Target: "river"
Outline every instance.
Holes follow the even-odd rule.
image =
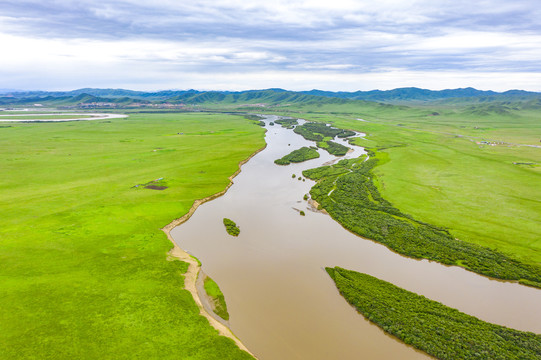
[[[78,121],[101,120],[108,119],[127,118],[129,115],[119,114],[91,113],[33,113],[29,114],[0,114],[0,122],[55,122]],[[54,118],[55,115],[62,116],[75,116],[72,118]],[[82,119],[76,116],[89,116]],[[29,118],[33,116],[36,116],[36,118]],[[17,120],[17,117],[22,118]]]
[[[327,266],[338,266],[372,275],[487,321],[519,329],[541,333],[541,291],[516,284],[489,279],[457,267],[451,267],[425,260],[415,260],[396,254],[382,245],[359,237],[347,231],[327,215],[313,210],[303,199],[315,182],[308,180],[297,180],[304,170],[338,159],[320,148],[320,158],[286,166],[274,165],[275,160],[301,147],[315,144],[278,125],[268,125],[277,118],[269,115],[265,121],[267,148],[246,163],[226,194],[199,207],[188,221],[172,230],[171,235],[178,245],[201,261],[203,271],[217,282],[225,295],[230,315],[229,327],[260,360],[287,359],[425,359],[430,357],[391,337],[359,315],[339,294],[333,282],[323,269]],[[237,238],[227,235],[222,221],[227,216],[239,225],[241,232]],[[358,157],[364,152],[361,147],[353,147],[355,151],[345,157]],[[307,216],[298,215],[302,209]]]

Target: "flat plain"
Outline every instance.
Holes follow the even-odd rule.
[[[252,357],[237,348],[233,341],[219,335],[201,315],[190,294],[182,288],[186,264],[179,261],[167,261],[167,252],[173,247],[160,228],[187,212],[195,199],[203,198],[224,189],[239,163],[263,145],[263,129],[241,116],[197,113],[193,114],[133,114],[127,119],[119,119],[55,123],[19,123],[0,128],[0,189],[2,244],[0,251],[0,358],[5,359],[36,358],[108,359],[139,358],[244,359]],[[148,184],[159,184],[164,190],[145,188]]]

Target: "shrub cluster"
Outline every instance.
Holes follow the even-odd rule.
[[[283,127],[289,129],[295,128],[293,127],[298,124],[297,119],[293,118],[288,118],[290,119],[280,119],[275,121],[275,123],[279,124]]]
[[[304,124],[295,127],[294,132],[302,136],[307,140],[319,142],[323,141],[326,138],[333,138],[336,136],[344,138],[356,134],[353,131],[340,129],[329,126],[327,124],[321,123],[308,122]]]
[[[343,156],[351,149],[346,146],[339,144],[329,140],[330,141],[326,141],[327,146],[325,148],[326,152],[327,151],[331,154],[337,156]]]
[[[310,191],[311,197],[316,201],[336,220],[349,230],[363,237],[382,243],[397,252],[415,258],[423,258],[436,261],[448,265],[456,265],[487,276],[508,280],[518,280],[527,285],[541,287],[541,267],[523,263],[500,252],[489,248],[455,239],[448,230],[416,220],[412,216],[403,213],[382,197],[372,180],[374,176],[372,170],[379,162],[374,152],[369,150],[370,159],[364,162],[362,157],[358,159],[342,160],[335,165],[303,171],[303,176],[319,182]]]
[[[240,234],[240,230],[238,226],[237,226],[235,222],[227,218],[222,219],[226,229],[227,233],[233,236],[237,236]]]
[[[311,148],[307,147],[303,147],[293,151],[289,154],[285,156],[280,159],[275,160],[274,162],[279,165],[288,165],[292,162],[297,163],[316,158],[320,157],[319,153],[315,150]]]
[[[516,359],[524,360],[541,358],[541,336],[533,333],[520,331],[485,322],[456,310],[368,275],[336,267],[326,269],[344,298],[370,321],[401,340],[440,359]]]

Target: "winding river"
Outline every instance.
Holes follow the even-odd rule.
[[[177,244],[202,262],[202,269],[218,283],[225,295],[230,315],[229,327],[260,360],[287,359],[420,359],[430,357],[389,336],[356,312],[340,295],[324,270],[324,266],[339,266],[372,275],[487,321],[519,329],[541,333],[541,291],[512,283],[488,279],[457,267],[450,267],[424,260],[415,260],[396,254],[380,244],[360,238],[344,229],[328,215],[313,210],[303,197],[315,182],[297,179],[302,171],[338,159],[320,149],[321,158],[281,167],[272,162],[300,147],[315,145],[292,131],[269,123],[278,117],[266,116],[266,148],[243,166],[233,185],[224,196],[202,205],[187,222],[172,230],[171,234]],[[223,217],[232,218],[242,230],[238,237],[228,236],[222,222]],[[345,157],[357,157],[363,153],[363,148],[356,147]],[[298,215],[302,209],[307,216]]]

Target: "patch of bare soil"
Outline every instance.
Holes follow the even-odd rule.
[[[148,185],[144,187],[148,189],[159,190],[164,190],[168,188],[167,186]]]

